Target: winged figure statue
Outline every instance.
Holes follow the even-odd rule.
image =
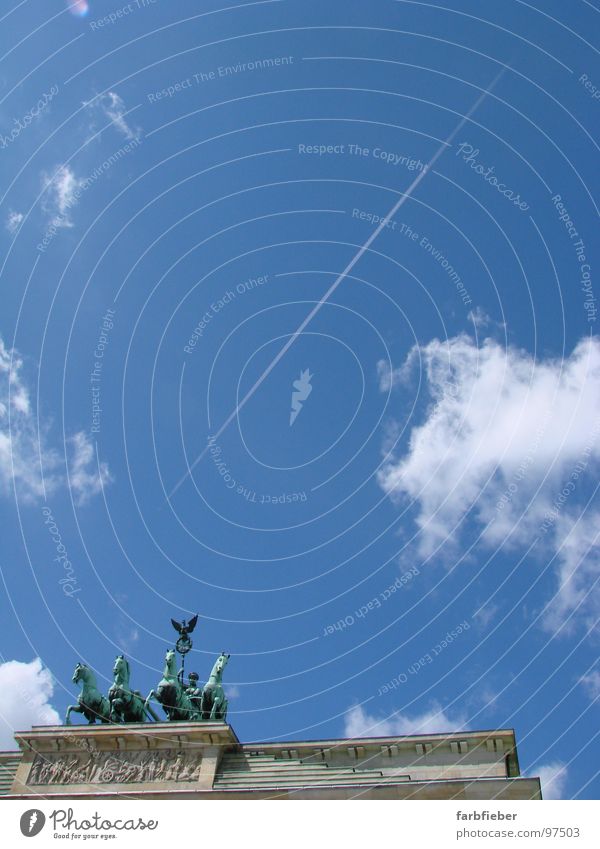
[[[198,620],[198,614],[197,614],[191,618],[187,624],[184,618],[181,623],[173,619],[171,619],[172,624],[176,631],[178,631],[183,638],[185,639],[189,634],[193,632]]]

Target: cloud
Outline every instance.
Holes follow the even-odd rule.
[[[406,385],[411,374],[414,358],[414,354],[418,349],[414,348],[408,356],[406,362],[400,367],[394,370],[388,360],[380,360],[377,364],[377,374],[379,385],[380,392],[389,392],[394,386],[401,385]]]
[[[121,651],[128,655],[133,653],[137,643],[139,642],[140,634],[139,630],[134,626],[129,628],[125,622],[124,617],[117,627],[116,632],[116,641]]]
[[[481,331],[488,327],[492,327],[498,330],[505,331],[506,329],[506,323],[493,320],[480,306],[477,306],[467,314],[468,321],[471,321],[477,332]]]
[[[489,602],[484,605],[479,607],[473,615],[473,617],[478,625],[484,629],[486,629],[491,623],[499,618],[499,614],[501,609],[499,605],[492,602]]]
[[[445,712],[438,702],[433,702],[427,711],[410,717],[397,711],[386,718],[368,714],[360,705],[353,706],[346,712],[344,733],[347,738],[405,736],[460,732],[469,730],[466,714],[459,712],[452,716]],[[531,772],[531,776],[539,776],[544,799],[566,799],[565,792],[568,776],[568,769],[564,763],[557,761],[546,764]]]
[[[117,131],[130,140],[139,139],[142,130],[138,127],[134,128],[129,125],[126,119],[127,109],[124,101],[116,92],[110,92],[98,96],[85,104],[89,109],[94,110],[99,109],[105,117],[109,119]],[[95,130],[94,125],[91,130]]]
[[[74,226],[70,216],[71,210],[77,205],[81,194],[87,183],[86,179],[77,177],[69,165],[62,165],[57,167],[51,176],[44,172],[42,176],[42,183],[45,189],[45,193],[42,205],[42,209],[49,219],[51,224],[56,228],[70,228]]]
[[[28,663],[12,660],[0,664],[0,750],[14,750],[16,746],[12,732],[28,730],[34,725],[54,725],[60,723],[60,717],[50,703],[54,688],[52,676],[48,669],[44,668],[39,657]]]
[[[31,403],[29,390],[23,374],[23,361],[17,351],[8,349],[0,336],[0,495],[10,496],[15,488],[19,497],[25,502],[35,502],[70,483],[77,504],[84,504],[112,480],[107,464],[101,463],[99,469],[95,459],[93,445],[85,433],[79,432],[67,439],[68,482],[65,467],[65,461],[51,443],[48,433],[48,425],[42,422],[39,431]]]
[[[545,612],[545,624],[548,629],[553,631],[563,626],[566,634],[572,632],[575,622],[568,620],[569,613],[575,612],[580,623],[589,628],[597,628],[600,603],[600,510],[591,510],[577,517],[568,512],[558,518],[555,526],[553,540],[556,547],[555,559],[557,578],[557,591],[547,605]]]
[[[421,714],[411,716],[396,712],[385,718],[368,714],[360,705],[354,706],[347,711],[345,718],[345,736],[352,738],[375,736],[403,736],[449,732],[464,731],[468,729],[466,716],[460,713],[453,716],[448,715],[437,702],[433,702],[428,710]]]
[[[10,210],[6,222],[6,229],[13,235],[17,232],[24,218],[23,214]]]
[[[540,779],[543,799],[548,800],[559,800],[567,798],[565,791],[568,778],[568,769],[564,763],[557,761],[539,767],[536,772]]]
[[[474,325],[478,329],[482,329],[490,325],[491,320],[489,315],[478,305],[474,310],[469,311],[467,317]]]
[[[48,446],[44,434],[38,434],[34,417],[31,408],[29,392],[22,376],[23,362],[16,351],[8,350],[0,336],[0,493],[6,496],[10,493],[14,484],[19,494],[27,501],[36,500],[43,495],[45,482],[46,493],[55,490],[59,484],[58,470],[60,461],[58,453]],[[42,480],[42,467],[44,471],[44,480]]]
[[[565,359],[535,359],[528,353],[486,338],[479,347],[469,336],[461,335],[441,342],[437,339],[411,350],[403,366],[388,373],[380,365],[380,385],[401,388],[413,382],[416,364],[423,370],[430,401],[421,422],[413,427],[406,452],[386,455],[378,482],[394,501],[415,506],[420,554],[429,556],[441,545],[448,551],[458,546],[467,515],[485,544],[517,546],[530,543],[537,535],[555,551],[564,613],[582,600],[583,576],[600,575],[600,558],[592,529],[598,516],[580,517],[575,504],[585,473],[593,482],[600,458],[600,341],[596,338],[584,338]],[[565,580],[577,561],[581,562],[570,580]],[[585,552],[591,554],[589,563],[580,560]],[[383,450],[390,450],[388,436]]]
[[[501,698],[501,694],[489,686],[484,684],[477,694],[478,701],[481,706],[481,710],[483,710],[488,714],[493,711],[497,711],[499,708],[499,701]]]
[[[600,697],[600,671],[593,671],[579,678],[579,683],[583,686],[590,698],[594,701]]]
[[[108,468],[108,464],[104,462],[98,464],[95,456],[94,445],[88,435],[81,430],[68,440],[70,449],[69,468],[69,483],[78,504],[83,504],[99,492],[113,480]]]

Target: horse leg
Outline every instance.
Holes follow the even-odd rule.
[[[158,716],[154,711],[150,705],[147,700],[144,704],[144,711],[147,716],[155,721],[159,722],[161,720]]]
[[[66,713],[65,720],[65,725],[71,725],[72,723],[70,717],[72,712],[82,713],[83,711],[82,707],[78,704],[79,705],[72,705],[68,706]]]
[[[150,707],[150,703],[154,698],[155,700],[155,692],[152,688],[149,693],[144,703],[145,709],[152,712],[152,708]]]
[[[134,694],[130,710],[130,720],[134,722],[142,723],[146,721],[147,717],[150,717],[150,713],[146,709],[144,700],[140,694]]]
[[[111,704],[110,713],[110,721],[114,723],[120,723],[124,722],[124,719],[122,711],[122,705],[119,699],[114,699]]]
[[[215,696],[210,714],[210,720],[213,721],[218,718],[217,714],[218,714],[222,700],[220,696]]]
[[[161,721],[157,714],[156,714],[151,706],[151,702],[155,697],[155,692],[152,688],[144,702],[144,710],[146,714],[152,716],[156,722]]]
[[[88,717],[90,725],[96,724],[96,720],[99,719],[102,723],[106,723],[110,721],[108,716],[110,709],[104,701],[102,701],[94,707],[88,704],[86,715]]]
[[[101,705],[98,714],[101,722],[107,724],[111,722],[111,703],[106,697],[102,697]]]

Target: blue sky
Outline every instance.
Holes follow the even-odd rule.
[[[599,55],[593,36],[599,13],[592,3],[526,2],[328,2],[185,3],[27,1],[3,4],[0,76],[1,217],[0,408],[2,745],[23,718],[16,694],[28,693],[25,722],[50,721],[76,699],[70,675],[78,659],[92,665],[107,690],[115,654],[127,652],[136,687],[146,692],[159,681],[165,651],[174,640],[169,618],[200,614],[190,666],[205,680],[216,655],[226,648],[231,721],[243,741],[515,727],[523,771],[544,777],[547,797],[597,798],[599,573],[597,474],[600,455],[600,345],[596,337]],[[325,303],[322,297],[419,174],[420,183]],[[444,142],[503,67],[503,76],[449,144]]]

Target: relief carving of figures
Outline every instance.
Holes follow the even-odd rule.
[[[170,749],[153,752],[127,752],[109,753],[96,750],[86,750],[87,759],[78,754],[73,753],[66,755],[37,755],[32,765],[28,782],[30,784],[127,783],[161,781],[196,781],[200,773],[201,757],[196,751],[187,754],[183,751]]]

